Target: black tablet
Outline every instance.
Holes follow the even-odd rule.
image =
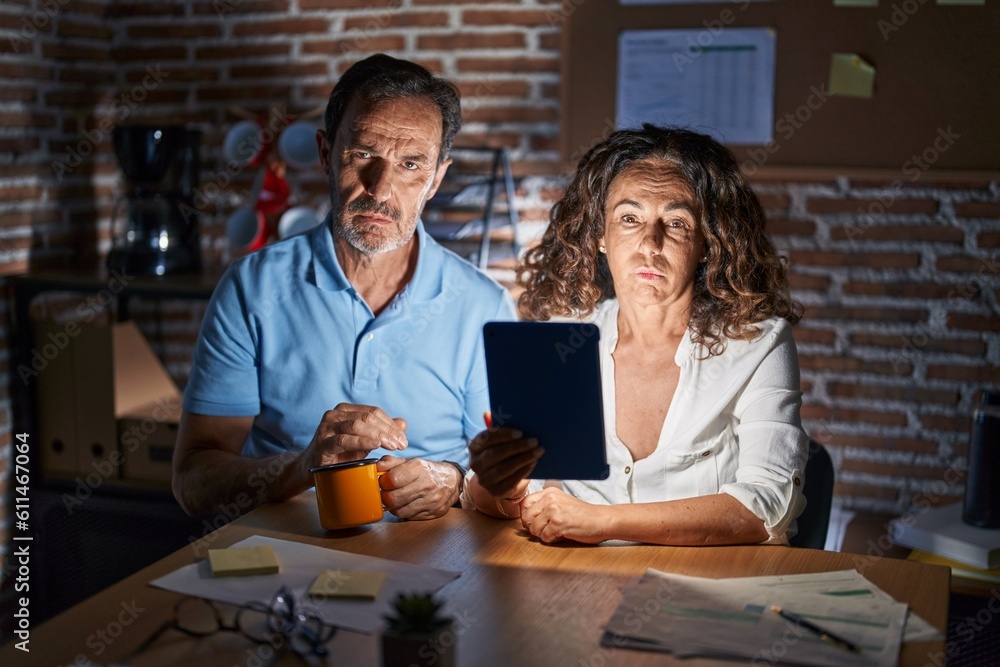
[[[587,323],[516,322],[488,322],[483,327],[491,411],[494,427],[506,426],[519,429],[528,437],[536,438],[546,451],[531,474],[534,479],[600,480],[609,476],[605,445],[598,326]]]

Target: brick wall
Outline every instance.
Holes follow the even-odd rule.
[[[768,213],[770,230],[778,247],[789,257],[794,294],[805,306],[804,318],[796,331],[805,394],[803,416],[808,431],[829,447],[838,465],[837,495],[849,507],[903,511],[919,493],[937,502],[959,499],[962,479],[971,415],[981,389],[1000,385],[1000,319],[998,306],[1000,262],[1000,182],[968,179],[945,181],[926,174],[914,179],[902,172],[875,178],[850,177],[757,179],[757,188]]]
[[[152,120],[192,124],[203,132],[200,214],[203,252],[207,264],[224,265],[229,259],[223,235],[225,220],[248,192],[252,174],[228,167],[220,148],[226,130],[239,120],[233,106],[265,115],[281,104],[293,116],[322,106],[337,75],[358,58],[377,50],[413,59],[457,82],[463,93],[465,125],[459,142],[509,146],[514,152],[526,241],[540,234],[547,210],[566,182],[558,167],[560,2],[541,0],[180,0],[176,2],[24,0],[0,8],[0,279],[44,264],[103,257],[110,245],[112,215],[121,186],[108,137],[116,123]],[[830,446],[839,469],[837,495],[846,506],[901,511],[922,491],[939,500],[956,497],[962,487],[944,484],[946,469],[963,465],[969,416],[980,388],[1000,385],[997,266],[1000,243],[1000,181],[905,173],[859,178],[851,174],[778,173],[763,168],[754,177],[778,245],[790,257],[795,296],[806,305],[806,317],[797,329],[806,395],[804,413],[809,432]],[[200,309],[185,302],[135,309],[156,348],[179,383],[184,384]],[[322,209],[327,201],[321,173],[291,172],[295,200]],[[8,351],[0,346],[0,462],[9,459]]]

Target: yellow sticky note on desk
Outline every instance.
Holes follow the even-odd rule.
[[[330,598],[351,599],[375,599],[385,579],[385,574],[381,572],[363,571],[327,570],[320,573],[310,588],[309,597],[324,599]]]
[[[209,549],[208,554],[213,577],[244,576],[279,573],[279,565],[276,555],[270,545],[259,546],[219,549]]]
[[[867,98],[871,98],[873,93],[875,74],[875,68],[856,54],[850,53],[834,53],[832,57],[829,81],[829,89],[831,94]]]

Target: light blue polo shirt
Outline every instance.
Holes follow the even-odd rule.
[[[515,319],[513,302],[505,288],[429,237],[420,222],[417,227],[419,254],[413,279],[377,318],[346,278],[336,259],[329,220],[311,231],[264,248],[233,263],[222,277],[210,301],[202,323],[183,406],[188,412],[217,416],[256,416],[243,454],[261,457],[307,447],[324,413],[342,402],[379,406],[391,417],[406,418],[408,447],[400,453],[376,448],[370,458],[388,453],[468,463],[467,441],[484,428],[483,412],[489,409],[482,330],[485,321]]]

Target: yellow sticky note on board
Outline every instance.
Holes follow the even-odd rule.
[[[261,546],[245,547],[222,549],[209,549],[208,554],[213,577],[246,576],[279,573],[279,565],[276,555],[271,546],[263,545]]]
[[[307,593],[312,598],[368,599],[375,600],[385,580],[385,574],[381,572],[362,571],[326,570],[319,574]]]
[[[873,94],[875,74],[875,68],[856,54],[848,53],[834,53],[832,57],[829,82],[830,94],[866,98],[871,98]]]

